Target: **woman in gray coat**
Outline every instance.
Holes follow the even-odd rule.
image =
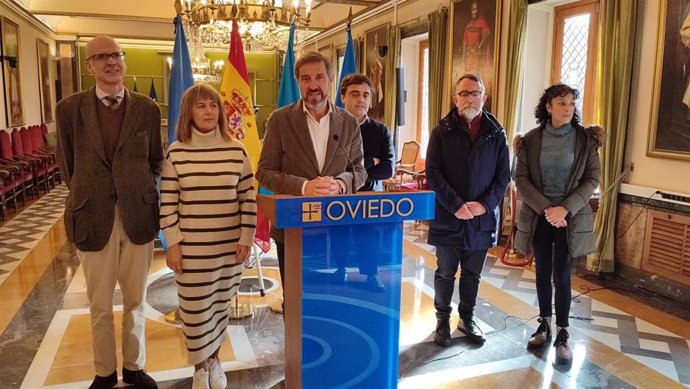
[[[557,363],[569,363],[573,357],[567,343],[568,335],[567,330],[571,299],[571,267],[572,259],[594,252],[593,217],[589,201],[599,183],[600,167],[598,151],[601,135],[601,127],[583,128],[579,123],[579,115],[576,106],[579,91],[564,84],[555,84],[545,90],[535,111],[538,127],[528,132],[523,138],[519,150],[515,178],[517,189],[524,201],[518,220],[518,228],[515,238],[515,246],[520,253],[527,255],[534,251],[536,267],[536,285],[540,311],[539,326],[528,342],[528,348],[544,348],[550,343],[551,337],[552,296],[553,292],[552,277],[555,285],[555,307],[557,334],[555,342]]]

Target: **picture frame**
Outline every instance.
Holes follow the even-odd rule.
[[[42,111],[42,119],[43,123],[54,122],[53,115],[52,92],[50,74],[50,60],[51,56],[50,51],[49,44],[40,38],[37,38],[37,54],[38,68],[39,90]]]
[[[657,51],[652,92],[653,91],[647,147],[647,156],[673,159],[690,160],[690,0],[660,0],[659,25],[657,35]]]
[[[485,87],[485,92],[487,99],[483,108],[491,112],[494,104],[495,89],[498,84],[498,61],[500,45],[500,36],[501,0],[451,0],[450,20],[451,53],[449,57],[449,65],[450,79],[453,84],[465,73],[473,73],[481,77]],[[455,93],[454,89],[450,92]]]
[[[1,25],[2,47],[2,63],[4,83],[4,97],[5,101],[7,126],[12,127],[20,126],[25,124],[24,117],[24,112],[22,103],[20,61],[20,45],[19,26],[8,18],[4,17],[0,20]]]
[[[364,35],[363,73],[367,75],[372,82],[373,89],[370,108],[367,114],[369,118],[382,122],[385,109],[385,101],[384,97],[386,81],[385,64],[388,57],[388,51],[390,23],[386,23],[382,25],[366,31]]]

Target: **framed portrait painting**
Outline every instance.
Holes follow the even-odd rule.
[[[38,68],[39,84],[42,109],[43,121],[44,123],[53,122],[52,91],[50,77],[50,52],[48,43],[37,37],[37,46]]]
[[[690,0],[660,0],[659,28],[657,38],[657,55],[655,68],[652,107],[650,119],[647,154],[648,156],[690,160]]]
[[[452,0],[451,5],[451,12],[450,16],[451,32],[450,78],[453,84],[462,75],[466,73],[473,73],[481,77],[485,86],[487,99],[484,106],[488,111],[492,110],[498,71],[497,61],[498,57],[500,31],[497,29],[500,25],[501,0]]]
[[[19,26],[7,18],[2,18],[1,23],[3,70],[4,83],[5,87],[4,94],[8,127],[18,126],[24,124],[24,116],[22,100],[20,67]]]
[[[370,108],[368,112],[368,116],[373,119],[378,121],[382,121],[384,113],[384,97],[386,81],[385,66],[388,49],[390,22],[365,32],[364,40],[363,71],[370,79],[373,85],[373,90]]]

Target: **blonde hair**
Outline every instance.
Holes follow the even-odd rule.
[[[219,109],[218,126],[220,132],[222,136],[226,141],[231,139],[231,136],[227,129],[225,111],[219,94],[211,85],[204,83],[196,83],[186,90],[182,97],[180,105],[180,112],[177,125],[177,132],[176,136],[177,140],[184,143],[190,141],[193,127],[192,112],[195,105],[198,101],[208,99],[216,103]]]

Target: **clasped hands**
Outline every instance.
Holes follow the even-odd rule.
[[[341,189],[340,185],[336,179],[330,176],[326,176],[322,177],[320,176],[308,181],[305,186],[304,191],[305,196],[321,196],[336,195],[340,193]]]
[[[567,227],[567,222],[565,218],[568,214],[568,210],[561,206],[557,206],[548,208],[544,211],[544,215],[547,221],[553,226],[557,228]]]
[[[481,202],[474,201],[470,201],[465,203],[456,211],[455,215],[457,219],[464,220],[468,220],[472,219],[476,216],[480,216],[487,212],[486,208],[484,206]]]

